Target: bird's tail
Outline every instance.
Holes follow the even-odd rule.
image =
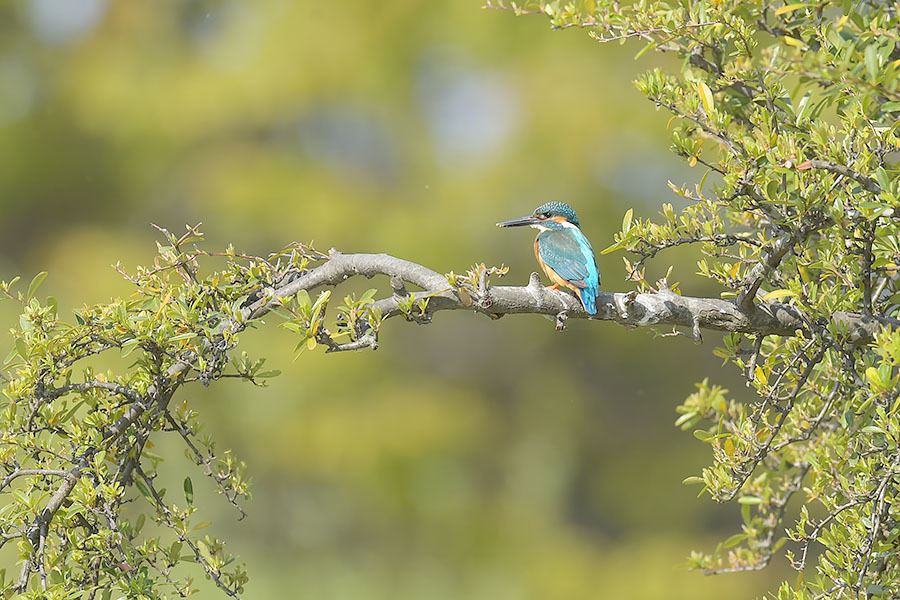
[[[596,306],[597,295],[598,289],[590,286],[578,290],[580,300],[586,311],[590,314],[596,314],[597,311]]]

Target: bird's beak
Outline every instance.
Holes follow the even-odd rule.
[[[529,226],[540,223],[540,219],[533,216],[525,216],[516,218],[501,222],[495,224],[499,227],[506,227]]]

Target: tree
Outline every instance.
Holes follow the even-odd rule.
[[[777,590],[777,598],[890,596],[900,592],[898,493],[900,442],[900,338],[896,334],[898,239],[897,115],[900,111],[897,8],[876,3],[811,3],[771,6],[767,3],[646,3],[631,7],[589,1],[488,6],[547,15],[555,28],[584,27],[600,42],[642,39],[645,51],[674,52],[684,59],[679,73],[649,72],[636,85],[658,107],[669,111],[674,152],[707,170],[697,185],[672,188],[688,205],[678,213],[666,203],[657,222],[625,216],[621,233],[605,252],[627,251],[626,272],[637,291],[600,294],[596,317],[629,326],[682,327],[698,341],[704,328],[728,332],[718,354],[741,369],[758,398],[743,404],[704,380],[680,408],[679,424],[712,447],[712,464],[692,481],[718,501],[738,501],[744,528],[709,555],[694,554],[691,564],[709,573],[764,568],[783,547],[802,578]],[[160,458],[149,451],[156,436],[174,434],[229,503],[248,496],[243,464],[228,452],[219,452],[182,396],[185,387],[234,377],[260,385],[278,372],[264,371],[264,361],[236,353],[242,332],[273,312],[299,338],[296,352],[354,350],[377,347],[379,327],[392,316],[424,324],[439,310],[468,309],[495,318],[514,313],[548,314],[563,328],[567,318],[587,318],[574,297],[544,288],[535,275],[525,287],[491,285],[506,269],[477,265],[463,275],[442,274],[421,265],[381,254],[325,254],[298,244],[266,257],[204,251],[196,226],[180,236],[165,231],[154,266],[123,274],[136,288],[133,297],[83,309],[70,324],[59,315],[54,299],[38,300],[39,274],[24,292],[5,282],[1,291],[23,306],[1,407],[4,431],[0,544],[19,544],[19,572],[0,583],[3,593],[45,598],[112,596],[113,591],[150,598],[189,593],[193,562],[228,595],[238,597],[248,576],[194,518],[193,481],[187,476],[177,499],[158,484]],[[663,280],[651,286],[644,278],[644,265],[669,247],[697,244],[699,272],[722,286],[722,299],[683,296]],[[390,277],[390,293],[373,290],[335,302],[326,288],[357,275]],[[122,371],[98,370],[99,360],[117,356],[132,364]]]

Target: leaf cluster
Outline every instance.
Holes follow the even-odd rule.
[[[691,430],[712,449],[712,463],[693,481],[718,502],[734,500],[741,505],[740,530],[711,553],[694,553],[689,564],[710,573],[764,568],[775,554],[784,550],[801,579],[774,592],[776,598],[886,597],[900,593],[898,564],[900,453],[898,333],[891,324],[870,343],[861,344],[838,316],[849,313],[891,321],[900,316],[900,195],[900,17],[896,4],[876,2],[653,1],[630,4],[600,0],[544,1],[488,6],[545,15],[554,28],[584,28],[597,42],[639,40],[638,57],[650,51],[676,54],[682,61],[676,70],[653,69],[639,76],[635,86],[657,109],[668,112],[672,151],[701,172],[698,185],[670,185],[682,209],[664,203],[659,218],[636,218],[630,210],[607,252],[627,251],[626,276],[645,289],[644,264],[672,246],[698,245],[698,273],[720,285],[721,293],[746,311],[773,310],[773,301],[786,302],[801,315],[804,325],[794,337],[729,333],[716,353],[741,370],[754,397],[744,402],[706,381],[679,408],[678,426]]]

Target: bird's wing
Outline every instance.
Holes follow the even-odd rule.
[[[579,230],[563,230],[561,231],[548,231],[541,233],[538,239],[538,249],[541,259],[561,277],[579,288],[584,288],[588,286],[591,275],[591,267],[595,271],[593,252],[588,241]]]

